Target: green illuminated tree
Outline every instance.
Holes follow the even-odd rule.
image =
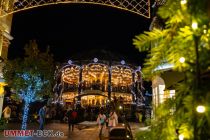
[[[28,115],[30,104],[31,103],[37,100],[38,100],[45,95],[50,95],[52,90],[52,85],[54,72],[54,68],[52,55],[49,54],[49,50],[48,48],[46,52],[40,52],[37,45],[35,41],[30,41],[25,47],[25,57],[7,61],[4,68],[3,67],[3,72],[4,78],[8,85],[14,89],[16,93],[16,97],[23,100],[24,102],[24,108],[22,125],[22,129],[26,129]]]
[[[160,29],[154,28],[151,32],[146,32],[135,37],[133,41],[134,45],[141,51],[149,51],[149,54],[145,64],[144,72],[146,77],[150,78],[155,75],[161,73],[161,71],[153,71],[156,67],[164,63],[169,63],[174,65],[173,70],[185,73],[185,81],[176,85],[176,95],[175,99],[170,99],[160,106],[158,110],[150,132],[144,132],[145,139],[155,139],[159,140],[170,139],[177,139],[181,133],[185,139],[207,139],[210,135],[210,113],[209,109],[210,105],[210,51],[210,4],[209,0],[167,0],[165,4],[159,8],[157,13],[159,17],[165,21],[164,29]],[[203,104],[206,108],[206,112],[202,114],[196,113],[196,107]],[[176,108],[174,113],[170,113],[170,109],[175,107]],[[142,132],[137,135],[142,136]]]

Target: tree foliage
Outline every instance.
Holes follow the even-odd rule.
[[[17,97],[20,97],[24,102],[24,109],[23,114],[22,125],[21,129],[25,130],[27,127],[28,115],[30,106],[30,102],[31,103],[35,101],[40,97],[46,95],[50,95],[50,94],[52,90],[52,84],[54,71],[53,60],[52,55],[49,54],[49,47],[46,52],[43,53],[39,51],[38,47],[35,41],[30,41],[25,47],[25,57],[21,59],[22,58],[11,60],[6,62],[6,64],[3,69],[3,74],[6,82],[15,90]]]
[[[180,4],[185,0],[167,0],[165,4],[158,9],[158,16],[165,21],[165,25],[163,29],[158,29],[154,28],[153,30],[137,36],[133,39],[133,44],[141,51],[149,51],[150,53],[147,58],[143,71],[146,77],[150,78],[162,71],[153,71],[156,67],[164,63],[174,64],[173,70],[185,73],[185,81],[176,85],[176,97],[174,98],[172,103],[167,101],[158,108],[156,112],[156,119],[152,126],[151,132],[146,132],[148,139],[155,139],[159,140],[170,139],[177,139],[179,134],[183,134],[186,139],[206,139],[209,137],[210,133],[210,112],[208,108],[210,105],[210,81],[209,83],[210,75],[210,33],[210,2],[207,0],[187,0],[187,4]],[[200,104],[204,105],[208,110],[203,114],[198,114],[195,110],[196,106]],[[185,58],[184,64],[179,61],[181,57]],[[175,110],[172,114],[170,110],[175,106]],[[138,136],[142,136],[140,132]],[[197,22],[197,28],[195,27]]]
[[[25,55],[24,58],[19,58],[12,60],[8,60],[5,65],[3,69],[3,73],[5,81],[15,90],[17,94],[16,95],[20,94],[24,91],[27,91],[28,86],[32,84],[32,88],[40,88],[40,90],[37,90],[36,97],[34,97],[34,99],[37,97],[41,97],[45,95],[51,95],[53,81],[54,67],[53,61],[53,57],[49,52],[49,48],[47,48],[46,52],[41,52],[39,51],[37,43],[35,41],[31,41],[24,47],[25,51]],[[41,82],[40,80],[41,85],[37,85],[37,77],[40,77]],[[23,76],[28,76],[28,80],[27,78]]]

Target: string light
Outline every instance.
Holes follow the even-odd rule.
[[[196,111],[199,113],[204,113],[206,109],[205,110],[205,106],[201,105],[199,105],[198,107],[197,105]]]
[[[182,57],[178,60],[182,63],[186,62],[185,61],[185,58],[183,57]]]
[[[21,126],[22,130],[26,130],[27,126],[28,115],[29,109],[29,104],[30,103],[26,102],[24,108],[23,118],[22,123],[22,128]]]
[[[37,100],[36,96],[35,96],[37,92],[41,90],[44,85],[44,84],[48,83],[47,79],[46,81],[42,81],[42,79],[40,75],[32,75],[29,73],[23,73],[22,75],[20,74],[16,74],[20,77],[23,78],[24,81],[27,86],[25,89],[20,89],[21,93],[19,94],[22,99],[24,100],[25,104],[24,106],[23,117],[21,129],[24,130],[26,130],[27,126],[28,115],[29,111],[29,107],[30,103],[35,101]],[[31,84],[28,84],[29,83]]]
[[[204,28],[203,33],[206,34],[207,32],[206,28],[205,30]]]
[[[99,83],[100,87],[102,84],[102,88],[105,87],[104,91],[114,90],[119,90],[119,92],[127,92],[129,89],[129,87],[132,82],[132,72],[137,70],[133,68],[129,66],[131,65],[126,64],[124,60],[117,62],[111,63],[114,65],[110,66],[109,67],[108,62],[104,61],[97,62],[96,58],[95,57],[95,63],[92,59],[92,62],[85,64],[79,67],[83,67],[84,67],[82,73],[83,81],[85,81],[83,91],[90,89],[94,91],[93,86],[98,79],[100,80]],[[76,64],[72,64],[67,66],[62,67],[63,73],[60,75],[64,83],[68,83],[72,88],[74,88],[70,90],[75,90],[79,87],[77,87],[80,73],[80,71],[75,71],[78,67]],[[132,100],[131,95],[127,97],[131,98],[130,99],[131,102]],[[140,72],[141,68],[139,65],[138,69]],[[109,83],[109,76],[111,76],[111,80]],[[106,100],[106,104],[107,103],[111,102],[108,100]],[[119,109],[123,109],[122,105]],[[63,98],[68,99],[68,96]],[[118,87],[119,85],[119,89],[115,88]],[[72,87],[72,85],[76,85],[74,86]],[[112,83],[113,85],[109,84]],[[98,90],[101,90],[101,86],[100,89]],[[65,89],[68,90],[70,89]]]
[[[181,3],[183,5],[187,3],[187,0],[181,0],[180,4]]]
[[[198,28],[198,24],[195,20],[192,24],[192,29],[195,30]]]
[[[107,65],[100,63],[90,63],[86,65],[84,65],[83,76],[84,77],[92,75],[93,77],[93,74],[96,79],[97,77],[98,73],[100,76],[102,73],[106,73],[103,75],[106,76],[108,75],[108,69]],[[112,65],[112,70],[111,74],[112,74],[114,79],[119,77],[122,78],[127,81],[128,84],[132,79],[131,75],[132,70],[129,66],[123,65],[114,65],[113,67]],[[64,82],[71,84],[72,83],[77,81],[78,79],[79,71],[77,71],[75,70],[79,67],[71,65],[71,67],[69,67],[63,68],[62,78]],[[86,79],[88,80],[87,77]],[[89,78],[91,78],[90,76]],[[89,74],[86,74],[87,73]]]
[[[204,34],[208,33],[207,32],[207,25],[203,25],[204,30],[203,31]]]
[[[184,140],[184,135],[182,134],[179,135],[179,140]]]

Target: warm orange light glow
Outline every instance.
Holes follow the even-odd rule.
[[[7,84],[3,82],[0,82],[0,96],[4,94],[4,86],[8,85]]]

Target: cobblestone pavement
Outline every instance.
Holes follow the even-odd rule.
[[[15,137],[17,138],[11,137],[4,137],[4,136],[3,132],[0,132],[0,140],[40,140],[38,139],[52,140],[63,139],[63,140],[67,139],[74,140],[99,140],[99,131],[98,126],[94,125],[89,126],[91,127],[82,128],[80,131],[81,126],[77,124],[73,132],[69,131],[68,129],[68,125],[64,123],[50,123],[45,126],[45,130],[53,130],[53,134],[54,133],[59,131],[64,133],[64,136],[60,137],[22,137]],[[19,130],[21,125],[22,124],[14,123],[10,123],[7,128],[9,129],[7,130]],[[131,128],[134,136],[140,125],[136,123],[130,123]],[[39,126],[37,123],[30,123],[32,124],[28,124],[28,130],[35,130],[35,133]],[[105,131],[107,131],[106,128]],[[104,133],[107,134],[107,132]]]

